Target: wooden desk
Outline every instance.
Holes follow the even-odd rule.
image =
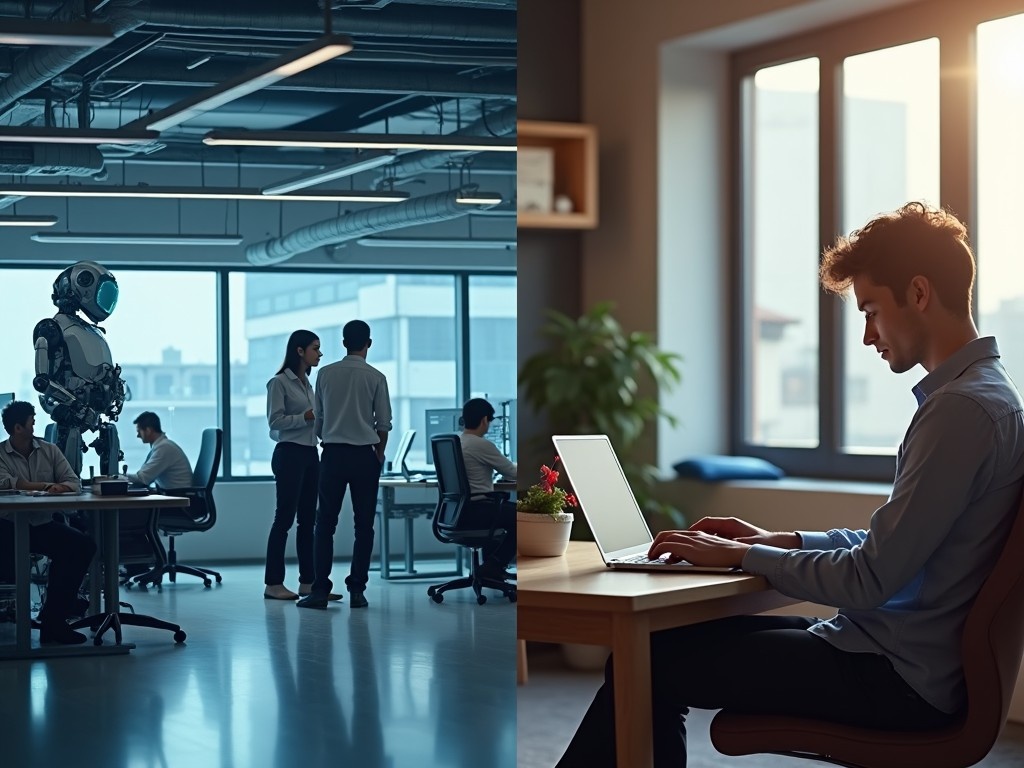
[[[382,477],[380,481],[380,499],[377,511],[381,518],[380,555],[381,578],[385,580],[400,580],[450,576],[460,576],[464,574],[463,547],[456,547],[455,570],[421,572],[414,568],[414,518],[419,517],[432,517],[437,507],[437,479],[433,478],[417,481],[409,481],[402,477]],[[404,572],[396,575],[390,561],[390,523],[391,519],[404,519],[405,526]],[[421,492],[426,489],[432,489],[429,495],[421,493],[419,500],[411,502],[400,502],[395,498],[398,492]],[[515,493],[515,483],[498,481],[495,485],[495,490]]]
[[[640,768],[652,766],[650,638],[651,632],[734,615],[754,614],[799,602],[774,591],[762,577],[743,574],[695,573],[691,574],[612,571],[604,565],[593,542],[571,542],[564,557],[518,558],[517,634],[520,639],[548,642],[571,642],[611,646],[614,655],[615,715],[618,765]]]
[[[44,510],[61,511],[86,510],[100,517],[99,536],[99,550],[103,559],[104,571],[104,612],[117,612],[119,605],[118,563],[118,510],[123,509],[145,509],[189,506],[189,499],[182,497],[173,497],[154,494],[142,497],[116,496],[95,496],[88,490],[81,494],[44,496],[12,495],[0,496],[0,511],[25,512]],[[78,655],[85,653],[128,653],[135,645],[72,646],[50,645],[33,647],[31,643],[30,587],[28,574],[30,570],[29,527],[24,515],[15,515],[16,641],[13,648],[0,646],[0,659],[31,658]],[[90,573],[95,577],[95,566]]]

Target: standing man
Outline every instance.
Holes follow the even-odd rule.
[[[296,604],[308,608],[325,608],[331,596],[331,572],[333,560],[333,538],[347,487],[351,487],[354,518],[354,543],[351,567],[346,583],[353,608],[364,608],[369,605],[364,595],[374,540],[374,523],[379,482],[389,432],[392,427],[392,413],[386,376],[366,363],[367,352],[372,343],[369,325],[361,320],[352,320],[343,327],[343,341],[347,354],[342,360],[324,367],[317,376],[314,403],[315,431],[322,445],[318,508],[314,536],[314,581],[311,592]]]
[[[924,730],[946,727],[958,719],[967,705],[960,641],[966,617],[1003,547],[1018,510],[1024,476],[1024,401],[1002,365],[995,338],[980,337],[971,313],[975,263],[964,225],[950,212],[910,202],[895,212],[882,214],[826,251],[819,270],[824,289],[841,295],[852,290],[864,319],[863,344],[873,349],[895,374],[921,366],[927,374],[911,389],[919,405],[898,452],[892,494],[872,515],[867,530],[768,531],[734,518],[703,518],[686,531],[662,531],[648,553],[701,565],[734,566],[765,577],[776,590],[790,597],[840,608],[830,620],[790,616],[737,616],[651,634],[652,730],[655,767],[686,765],[685,717],[689,707],[741,709],[750,713],[798,716],[875,729]],[[614,697],[610,661],[604,683],[558,766],[608,768],[615,766]]]
[[[506,480],[515,481],[517,474],[517,465],[502,454],[494,443],[484,437],[490,429],[495,413],[493,406],[484,398],[473,398],[464,403],[462,416],[464,427],[460,439],[471,497],[463,512],[469,518],[468,527],[489,528],[493,525],[506,531],[504,536],[484,550],[484,561],[480,570],[481,577],[504,580],[512,576],[505,571],[514,556],[516,547],[515,524],[515,504],[506,500],[498,504],[483,499],[494,491],[493,476],[496,471]]]
[[[183,450],[162,431],[159,416],[155,413],[147,411],[141,413],[133,422],[137,428],[137,436],[145,444],[151,445],[151,449],[143,465],[136,473],[127,475],[130,482],[147,486],[154,483],[160,488],[167,489],[187,488],[193,485],[193,474],[191,465]]]
[[[41,643],[78,644],[86,642],[86,636],[69,628],[66,622],[72,614],[78,590],[96,550],[96,545],[91,538],[66,524],[55,520],[52,511],[41,510],[32,512],[0,512],[0,564],[4,565],[5,577],[13,576],[14,546],[14,514],[26,515],[29,525],[30,551],[50,558],[46,601],[39,615]],[[13,401],[4,408],[2,414],[3,427],[11,437],[0,444],[0,490],[12,489],[53,493],[72,493],[81,491],[80,480],[56,445],[34,438],[35,409],[29,402]],[[16,574],[16,578],[27,578],[29,574]]]

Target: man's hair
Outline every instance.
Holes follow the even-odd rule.
[[[347,351],[352,352],[361,350],[365,348],[370,340],[370,327],[366,322],[359,320],[352,320],[343,326],[343,343]]]
[[[951,212],[933,207],[921,202],[910,202],[893,212],[880,214],[847,237],[838,237],[834,245],[825,251],[820,268],[821,284],[826,291],[844,295],[858,276],[865,275],[876,285],[889,287],[898,305],[905,306],[907,289],[912,278],[919,275],[927,278],[942,305],[956,316],[966,318],[970,316],[975,272],[975,261],[964,224]]]
[[[13,434],[14,430],[17,425],[24,425],[29,418],[35,415],[35,407],[29,402],[15,400],[10,402],[3,408],[2,415],[2,420],[4,428],[8,434]]]
[[[152,428],[157,432],[162,434],[161,422],[159,417],[155,412],[146,411],[141,413],[132,422],[140,428],[145,429]]]
[[[462,411],[462,420],[466,429],[473,429],[477,428],[485,417],[494,419],[495,410],[491,404],[486,400],[482,398],[474,398],[467,401],[464,405]]]

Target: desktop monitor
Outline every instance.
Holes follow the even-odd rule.
[[[15,393],[0,393],[0,410],[4,407],[9,403],[15,401]]]
[[[391,474],[397,475],[401,475],[408,478],[411,474],[407,464],[407,458],[416,434],[416,430],[410,429],[404,431],[396,450],[392,464]]]
[[[462,414],[462,408],[447,408],[443,409],[425,409],[425,426],[426,460],[429,465],[433,464],[432,451],[430,447],[431,438],[438,434],[461,432],[462,428],[461,420]]]

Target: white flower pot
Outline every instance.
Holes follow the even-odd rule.
[[[517,550],[519,555],[530,557],[561,556],[567,550],[574,514],[565,512],[555,515],[517,512]]]

